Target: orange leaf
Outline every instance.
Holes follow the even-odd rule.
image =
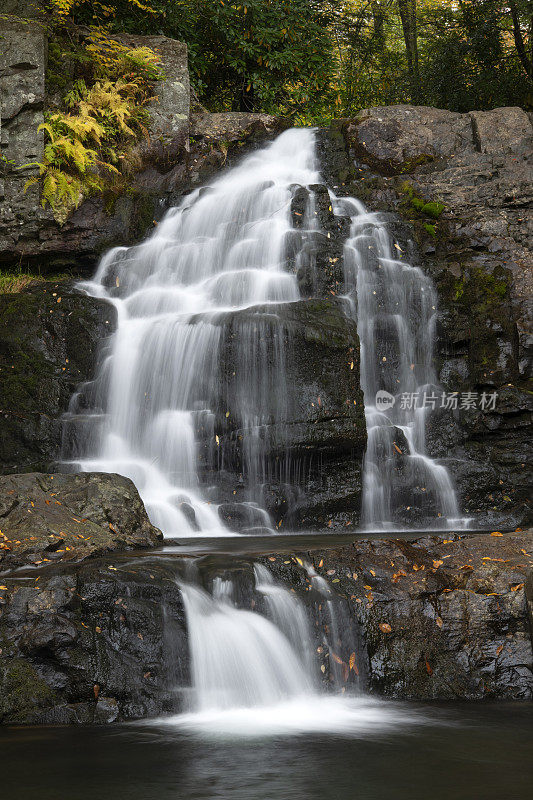
[[[380,630],[385,633],[390,633],[392,629],[390,624],[388,623],[380,623],[379,626]]]
[[[429,663],[426,658],[425,663],[425,665],[427,673],[431,676],[433,673],[433,671]]]
[[[496,536],[500,537],[504,535],[501,532],[497,531],[494,532],[491,532],[490,536]]]

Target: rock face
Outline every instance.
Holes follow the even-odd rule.
[[[136,155],[139,166],[126,191],[111,202],[99,196],[87,198],[62,227],[57,224],[50,209],[40,207],[38,186],[23,192],[24,183],[36,168],[21,166],[42,160],[43,134],[36,129],[43,120],[43,107],[46,101],[45,80],[47,41],[43,24],[25,19],[0,18],[0,34],[4,46],[0,55],[0,125],[5,163],[3,180],[0,174],[0,202],[2,209],[0,224],[0,264],[10,268],[22,266],[40,274],[68,270],[77,275],[91,275],[100,255],[111,246],[128,244],[143,239],[169,206],[177,204],[183,195],[243,154],[246,148],[253,147],[286,126],[284,122],[262,114],[209,114],[199,107],[191,119],[190,92],[186,44],[163,36],[138,36],[123,34],[117,37],[128,46],[153,48],[160,56],[164,78],[156,87],[156,100],[149,104],[148,138],[138,144]],[[38,13],[38,8],[21,7],[18,13]],[[84,28],[72,33],[83,38]]]
[[[162,539],[162,534],[149,523],[144,506],[132,481],[119,475],[93,473],[59,474],[29,473],[0,476],[0,518],[2,522],[2,532],[0,536],[0,569],[62,561],[76,561],[113,550],[153,546]]]
[[[220,316],[223,331],[220,361],[224,384],[222,406],[216,424],[221,453],[216,468],[237,476],[243,471],[242,420],[251,415],[259,418],[267,412],[268,419],[261,429],[261,448],[265,472],[259,481],[267,484],[261,503],[271,512],[277,524],[292,527],[319,527],[352,524],[358,521],[361,498],[361,465],[366,439],[363,397],[359,385],[359,347],[355,323],[346,318],[342,301],[331,298],[307,300],[276,306],[259,307]],[[244,489],[234,477],[233,500],[239,500]],[[223,480],[220,500],[226,500],[227,486]],[[236,409],[235,418],[225,416],[226,408]],[[249,342],[250,349],[243,353],[243,342]],[[243,386],[243,370],[250,367]]]
[[[0,384],[2,437],[0,443],[0,472],[46,471],[61,454],[61,417],[67,411],[72,396],[79,384],[93,378],[100,342],[112,332],[115,322],[115,310],[109,304],[83,295],[68,281],[38,283],[17,294],[0,294]]]
[[[332,582],[332,589],[349,599],[352,616],[358,619],[366,645],[368,662],[368,689],[392,697],[418,699],[531,699],[533,695],[533,655],[528,604],[531,600],[531,580],[533,561],[533,532],[501,535],[473,535],[449,539],[430,537],[413,541],[358,541],[348,546],[299,555],[310,560],[317,572]],[[295,559],[287,565],[287,555],[267,562],[283,581],[297,586]]]
[[[173,573],[156,564],[131,565],[127,568],[116,561],[79,567],[75,572],[63,572],[49,577],[43,576],[40,582],[5,579],[7,588],[0,590],[2,615],[0,621],[2,648],[0,655],[0,723],[84,724],[102,724],[125,718],[149,716],[176,709],[176,696],[172,686],[186,684],[188,679],[182,603]]]
[[[531,423],[533,406],[530,388],[532,347],[531,331],[533,266],[528,246],[531,240],[532,131],[529,116],[518,107],[460,114],[423,107],[396,106],[364,110],[354,119],[336,125],[324,147],[335,156],[324,160],[331,180],[341,194],[358,195],[372,210],[382,210],[404,255],[433,277],[439,297],[438,363],[440,384],[449,392],[458,392],[459,410],[434,416],[427,440],[429,454],[446,459],[459,488],[463,511],[474,516],[479,526],[495,527],[525,524],[531,517],[527,463],[531,463]],[[497,392],[496,407],[480,408],[481,395]],[[460,408],[461,400],[466,392],[476,393],[476,407]],[[343,156],[343,143],[349,148],[350,158]]]
[[[43,121],[43,110],[45,99],[45,73],[47,42],[42,26],[34,22],[5,18],[0,21],[0,126],[1,146],[3,159],[0,164],[0,204],[2,211],[0,218],[0,262],[4,260],[16,241],[39,236],[39,221],[34,217],[39,200],[37,187],[24,194],[25,181],[36,172],[34,163],[42,160],[44,146],[43,133],[37,129]]]

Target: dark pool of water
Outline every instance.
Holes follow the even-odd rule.
[[[170,800],[412,800],[498,800],[533,796],[533,705],[486,705],[419,706],[427,723],[374,735],[369,731],[357,739],[340,736],[306,736],[213,740],[165,728],[130,725],[86,728],[13,728],[0,731],[0,795],[7,800]]]

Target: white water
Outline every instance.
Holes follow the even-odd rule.
[[[255,591],[265,597],[266,615],[237,606],[234,599],[235,589],[231,580],[215,578],[211,592],[190,583],[181,584],[188,624],[193,688],[189,712],[156,720],[147,723],[188,729],[204,736],[234,736],[293,735],[303,733],[341,733],[347,735],[372,735],[385,728],[422,722],[419,716],[398,706],[361,696],[342,694],[326,694],[320,687],[315,674],[317,668],[312,659],[312,639],[305,609],[295,595],[275,581],[266,566],[255,564]],[[319,591],[332,595],[324,580]]]
[[[220,351],[228,313],[254,305],[295,301],[299,296],[295,275],[282,269],[290,230],[291,185],[316,183],[313,135],[310,130],[290,130],[216,181],[208,190],[196,190],[168,214],[149,239],[136,247],[112,249],[102,260],[94,280],[83,286],[88,293],[111,300],[118,312],[118,327],[109,344],[108,353],[93,387],[93,413],[87,415],[76,396],[71,404],[70,424],[76,429],[77,453],[72,460],[81,470],[117,472],[134,480],[152,521],[168,537],[193,534],[214,535],[229,533],[201,486],[199,462],[216,472],[222,446],[214,431],[215,415],[237,430],[242,441],[243,479],[249,488],[248,501],[260,499],[258,488],[265,479],[263,426],[273,418],[282,419],[287,395],[283,388],[283,343],[277,342],[273,370],[266,371],[265,336],[260,324],[244,321],[228,334],[236,339],[234,404],[227,408],[220,371]]]
[[[361,519],[363,526],[373,529],[411,528],[420,526],[442,528],[463,527],[468,521],[461,518],[453,483],[447,469],[426,454],[425,435],[427,417],[440,402],[441,395],[433,366],[437,299],[431,280],[418,268],[400,259],[401,249],[391,238],[379,214],[368,212],[360,201],[353,198],[333,198],[335,212],[352,217],[350,235],[344,250],[345,283],[352,309],[357,316],[361,360],[360,373],[364,396],[368,439],[363,471],[363,498]],[[395,403],[387,408],[378,405],[380,392]],[[424,406],[424,396],[436,398]],[[412,394],[414,399],[412,406],[408,398]]]
[[[249,509],[261,494],[257,490],[266,479],[263,429],[269,422],[283,419],[287,398],[283,369],[285,354],[281,334],[274,342],[274,355],[265,351],[265,330],[253,321],[226,322],[236,309],[298,300],[296,276],[283,268],[290,233],[291,186],[317,184],[313,133],[293,129],[219,179],[208,191],[196,190],[166,216],[152,237],[136,247],[113,249],[102,261],[94,280],[84,285],[87,292],[110,300],[117,309],[118,325],[89,396],[91,412],[87,414],[79,397],[73,398],[70,421],[77,431],[78,451],[72,460],[82,470],[116,472],[133,478],[151,518],[167,537],[228,534],[215,505],[209,501],[202,472],[222,464],[219,419],[229,419],[242,443],[243,479],[249,490]],[[214,732],[257,733],[316,731],[359,731],[406,718],[384,704],[354,698],[325,696],[319,692],[313,673],[312,649],[305,612],[297,600],[262,568],[256,568],[256,590],[263,596],[269,617],[233,605],[233,586],[217,579],[211,595],[197,585],[182,585],[191,649],[194,704],[190,713],[171,718],[168,723]],[[423,453],[424,420],[416,415],[378,414],[370,399],[378,388],[400,391],[434,382],[431,365],[434,300],[430,282],[417,270],[392,258],[385,228],[354,201],[336,200],[336,208],[353,216],[351,236],[346,248],[347,289],[357,286],[358,313],[369,442],[364,471],[364,519],[374,525],[392,524],[397,476],[390,465],[397,430],[402,431],[408,446],[411,470],[404,482],[409,491],[419,479],[431,486],[436,516],[457,517],[457,505],[446,471]],[[397,338],[399,367],[383,373],[375,339],[382,321]],[[233,395],[225,397],[220,367],[222,343],[228,332],[235,339]],[[314,577],[315,586],[325,597],[329,614],[330,650],[336,649],[342,635],[329,595],[330,590]],[[376,250],[377,260],[364,259],[359,246],[363,241]],[[264,369],[270,355],[276,369]]]

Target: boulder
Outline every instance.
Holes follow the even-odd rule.
[[[163,539],[161,532],[150,524],[144,506],[132,481],[122,476],[105,473],[49,474],[41,473],[10,474],[0,477],[0,516],[2,520],[2,531],[0,535],[0,562],[2,569],[64,561],[76,561],[118,549],[144,548],[153,546]]]

